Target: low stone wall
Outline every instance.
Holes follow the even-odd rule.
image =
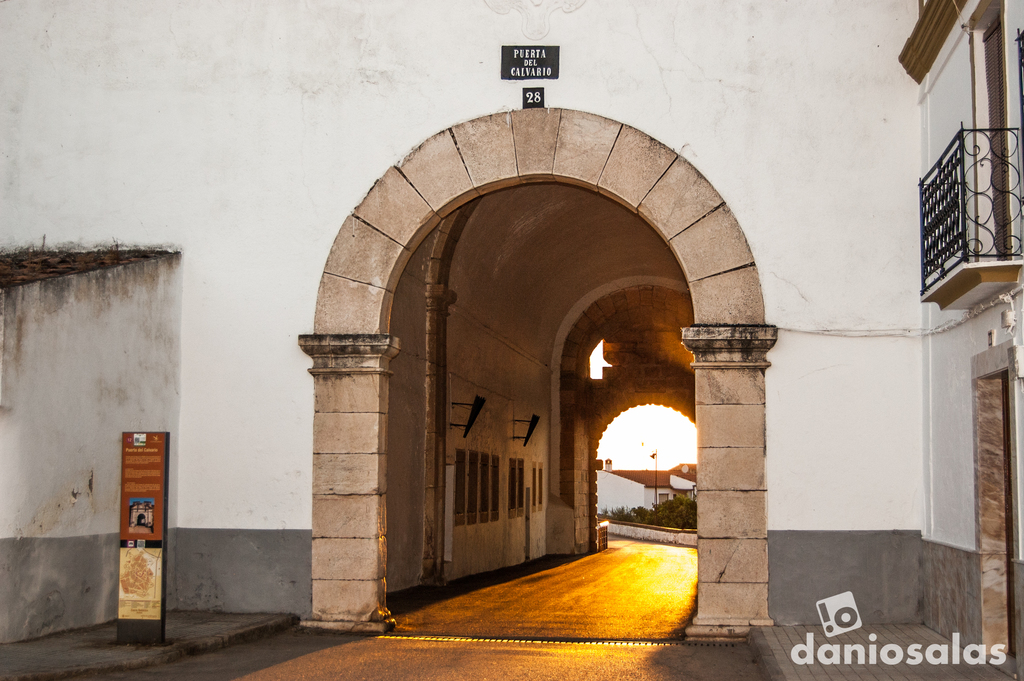
[[[694,532],[619,521],[609,521],[608,533],[611,535],[647,541],[679,545],[696,548],[698,535]]]

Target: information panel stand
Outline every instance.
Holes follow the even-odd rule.
[[[166,578],[167,481],[169,433],[122,433],[122,464],[118,619],[117,624],[117,642],[143,644],[163,643],[165,639],[165,608]]]

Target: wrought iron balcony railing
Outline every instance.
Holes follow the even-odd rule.
[[[1019,131],[1015,129],[961,129],[920,183],[922,271],[922,295],[962,263],[1019,259],[1022,254],[1021,229],[1022,207],[1019,156]]]

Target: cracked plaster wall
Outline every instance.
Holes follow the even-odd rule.
[[[169,244],[188,253],[183,276],[179,485],[171,507],[181,527],[309,529],[313,392],[296,336],[310,330],[320,274],[339,225],[378,178],[420,142],[454,123],[520,105],[522,84],[498,79],[500,45],[525,43],[518,15],[497,16],[480,0],[439,7],[434,3],[408,2],[219,5],[186,0],[102,4],[12,0],[0,5],[0,223],[0,246],[71,242],[94,244],[120,240]],[[682,3],[588,3],[571,14],[555,13],[545,44],[562,46],[561,79],[543,83],[550,105],[593,112],[634,126],[677,150],[711,181],[740,221],[762,274],[767,320],[782,329],[767,378],[769,528],[902,528],[919,526],[920,376],[906,366],[921,366],[918,340],[848,340],[787,330],[906,328],[920,324],[916,294],[917,256],[916,181],[920,153],[917,89],[895,59],[917,16],[914,0],[845,2],[732,0]]]

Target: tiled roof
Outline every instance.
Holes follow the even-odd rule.
[[[55,277],[111,267],[171,254],[167,251],[153,250],[112,248],[108,250],[76,252],[51,250],[33,250],[14,252],[0,252],[0,288],[18,285]]]
[[[697,478],[697,466],[694,464],[681,464],[669,470],[670,473],[677,476],[688,480],[696,484]],[[683,471],[684,465],[687,470]]]
[[[625,470],[613,469],[610,473],[632,481],[640,483],[647,487],[655,487],[655,470]],[[666,488],[670,487],[670,477],[674,475],[677,477],[687,477],[678,470],[668,470],[670,471],[659,470],[657,473],[657,486]],[[695,467],[691,466],[691,470],[695,471]]]

